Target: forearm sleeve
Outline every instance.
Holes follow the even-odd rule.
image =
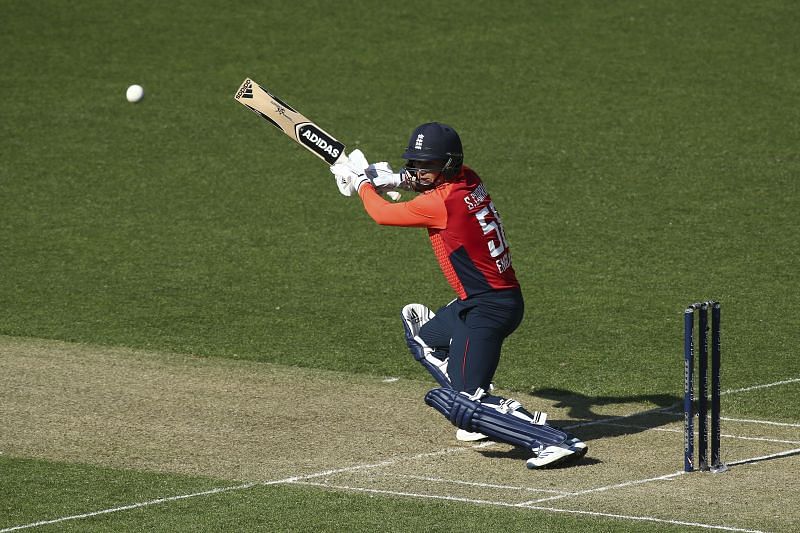
[[[422,194],[407,202],[391,203],[380,196],[372,185],[367,184],[361,187],[359,194],[366,211],[375,222],[382,225],[410,227],[419,227],[444,229],[447,221],[447,212],[443,202],[436,194]]]

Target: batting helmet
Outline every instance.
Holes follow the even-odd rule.
[[[463,161],[463,151],[460,137],[452,127],[438,122],[421,124],[413,131],[406,149],[402,157],[408,161],[442,161],[441,173],[447,179],[451,178],[460,172]]]

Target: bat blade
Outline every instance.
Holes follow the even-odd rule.
[[[239,102],[268,122],[282,131],[291,138],[331,166],[345,157],[345,145],[300,113],[268,91],[250,78],[246,78],[239,88],[234,97]]]

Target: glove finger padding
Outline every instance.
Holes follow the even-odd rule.
[[[394,201],[400,200],[401,194],[393,190],[401,185],[402,181],[399,174],[393,174],[389,162],[381,162],[370,166],[362,151],[356,149],[347,156],[340,162],[330,167],[330,171],[334,176],[339,190],[341,194],[348,197],[358,193],[360,186],[369,181],[381,192],[386,193],[389,198]]]
[[[380,191],[385,191],[392,190],[402,185],[402,180],[400,174],[393,173],[392,169],[388,162],[380,162],[368,166],[366,169],[367,176],[376,188]]]
[[[352,191],[357,194],[361,186],[366,183],[369,183],[370,181],[365,172],[369,164],[363,153],[358,148],[349,154],[348,159],[348,164],[350,169],[354,174],[350,179]]]
[[[360,149],[356,149],[351,152],[347,158],[348,164],[351,170],[358,175],[364,174],[366,169],[370,166],[367,159],[363,153]]]
[[[349,165],[346,163],[338,163],[330,167],[330,171],[334,175],[338,189],[343,196],[352,196],[354,192],[353,185],[353,178],[356,177],[354,172],[351,169]]]

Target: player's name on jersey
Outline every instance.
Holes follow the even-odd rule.
[[[464,197],[464,201],[467,205],[468,209],[477,209],[485,200],[489,196],[482,183],[476,187],[474,191]]]

